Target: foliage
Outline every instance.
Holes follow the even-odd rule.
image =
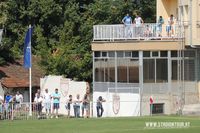
[[[8,61],[12,61],[17,58],[21,58],[23,54],[23,45],[25,33],[29,24],[33,26],[34,30],[32,40],[32,50],[33,54],[38,56],[41,60],[40,65],[46,72],[46,74],[54,74],[63,75],[69,78],[75,78],[79,80],[85,80],[91,82],[92,80],[92,52],[90,46],[92,39],[92,27],[96,24],[115,24],[120,23],[124,15],[129,12],[133,18],[135,12],[140,12],[146,23],[147,22],[152,22],[155,17],[155,0],[151,1],[144,1],[138,2],[138,0],[27,0],[5,0],[1,4],[2,11],[0,9],[0,24],[4,29],[3,42],[0,48],[0,66]]]

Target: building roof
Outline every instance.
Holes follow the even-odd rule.
[[[2,85],[8,88],[24,88],[29,87],[29,70],[24,68],[23,65],[23,59],[19,59],[21,60],[17,60],[13,63],[9,63],[3,66],[0,66],[0,81]],[[38,65],[38,59],[35,57],[33,57],[32,60],[32,87],[39,87],[40,85],[40,78],[44,76],[44,73]]]

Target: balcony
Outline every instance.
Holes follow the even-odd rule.
[[[111,25],[94,25],[93,28],[93,41],[116,41],[136,40],[159,40],[177,40],[181,38],[183,38],[183,32],[179,32],[182,26],[180,26],[177,24],[173,26],[172,26],[174,30],[173,29],[173,33],[169,32],[168,34],[166,31],[167,27],[168,26],[163,24],[161,28],[162,28],[162,32],[160,32],[158,24],[154,23],[146,23],[141,26],[142,27],[137,27],[134,25],[135,24],[126,26],[121,24]]]

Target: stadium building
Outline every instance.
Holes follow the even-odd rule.
[[[95,105],[96,100],[101,94],[107,101],[103,104],[104,108],[104,116],[140,116],[154,114],[166,114],[195,113],[195,108],[199,108],[200,94],[200,12],[200,0],[157,0],[157,20],[160,15],[164,18],[164,24],[162,24],[162,31],[160,34],[158,28],[158,23],[144,23],[141,27],[132,26],[131,25],[127,31],[127,27],[121,24],[111,25],[94,25],[93,30],[93,41],[91,45],[93,53],[93,100]],[[174,31],[167,32],[168,20],[172,13],[174,17],[174,23],[172,27]],[[150,111],[150,98],[153,98],[153,106],[152,111]],[[94,114],[95,117],[96,110],[94,104],[93,108]],[[186,109],[194,109],[192,113]]]

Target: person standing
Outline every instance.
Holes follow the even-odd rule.
[[[174,28],[175,19],[172,13],[168,19],[168,24],[166,28],[168,38],[169,37],[174,36],[174,32],[175,26]]]
[[[42,114],[42,104],[43,100],[42,96],[38,93],[36,93],[36,97],[34,98],[34,102],[36,106],[36,110],[38,113],[38,119],[40,119]]]
[[[131,27],[132,23],[132,19],[129,15],[127,12],[127,14],[122,20],[123,25],[124,23],[125,31],[125,35],[126,39],[127,37],[131,37],[132,35],[132,31]]]
[[[101,97],[103,96],[99,96],[97,100],[96,108],[97,110],[97,117],[102,117],[104,111],[102,103],[106,101]]]
[[[53,102],[53,109],[51,118],[53,118],[54,115],[56,116],[57,119],[58,117],[58,111],[60,107],[60,97],[61,97],[60,93],[59,93],[57,88],[56,88],[54,93],[52,94]],[[56,110],[56,114],[55,115],[54,113],[55,109]]]
[[[86,113],[85,118],[89,118],[89,112],[90,106],[89,108],[90,104],[89,95],[86,93],[83,98],[82,103],[82,115],[84,118],[84,111],[86,111]]]
[[[81,117],[80,116],[80,102],[81,104],[80,96],[81,95],[77,94],[75,99],[74,102],[74,106],[73,104],[74,110],[74,116],[77,118]]]
[[[0,94],[0,121],[2,119],[3,113],[4,109],[3,111],[3,106],[4,100],[2,96]]]
[[[18,90],[15,96],[16,100],[16,109],[17,111],[21,109],[21,105],[23,101],[23,97],[22,94],[18,93],[20,92]]]
[[[72,101],[72,95],[69,95],[69,98],[67,100],[67,104],[66,102],[65,108],[66,108],[68,113],[67,116],[69,119],[70,117],[70,112]]]
[[[134,19],[135,29],[136,37],[140,37],[141,35],[142,26],[144,23],[143,19],[137,14],[136,13],[136,18]]]
[[[48,91],[48,89],[45,89],[44,96],[43,97],[44,101],[44,105],[46,113],[46,115],[48,118],[51,113],[51,95]]]
[[[157,37],[161,37],[162,35],[162,25],[164,24],[164,20],[162,16],[159,16],[157,23],[158,33],[157,35],[159,36]]]

